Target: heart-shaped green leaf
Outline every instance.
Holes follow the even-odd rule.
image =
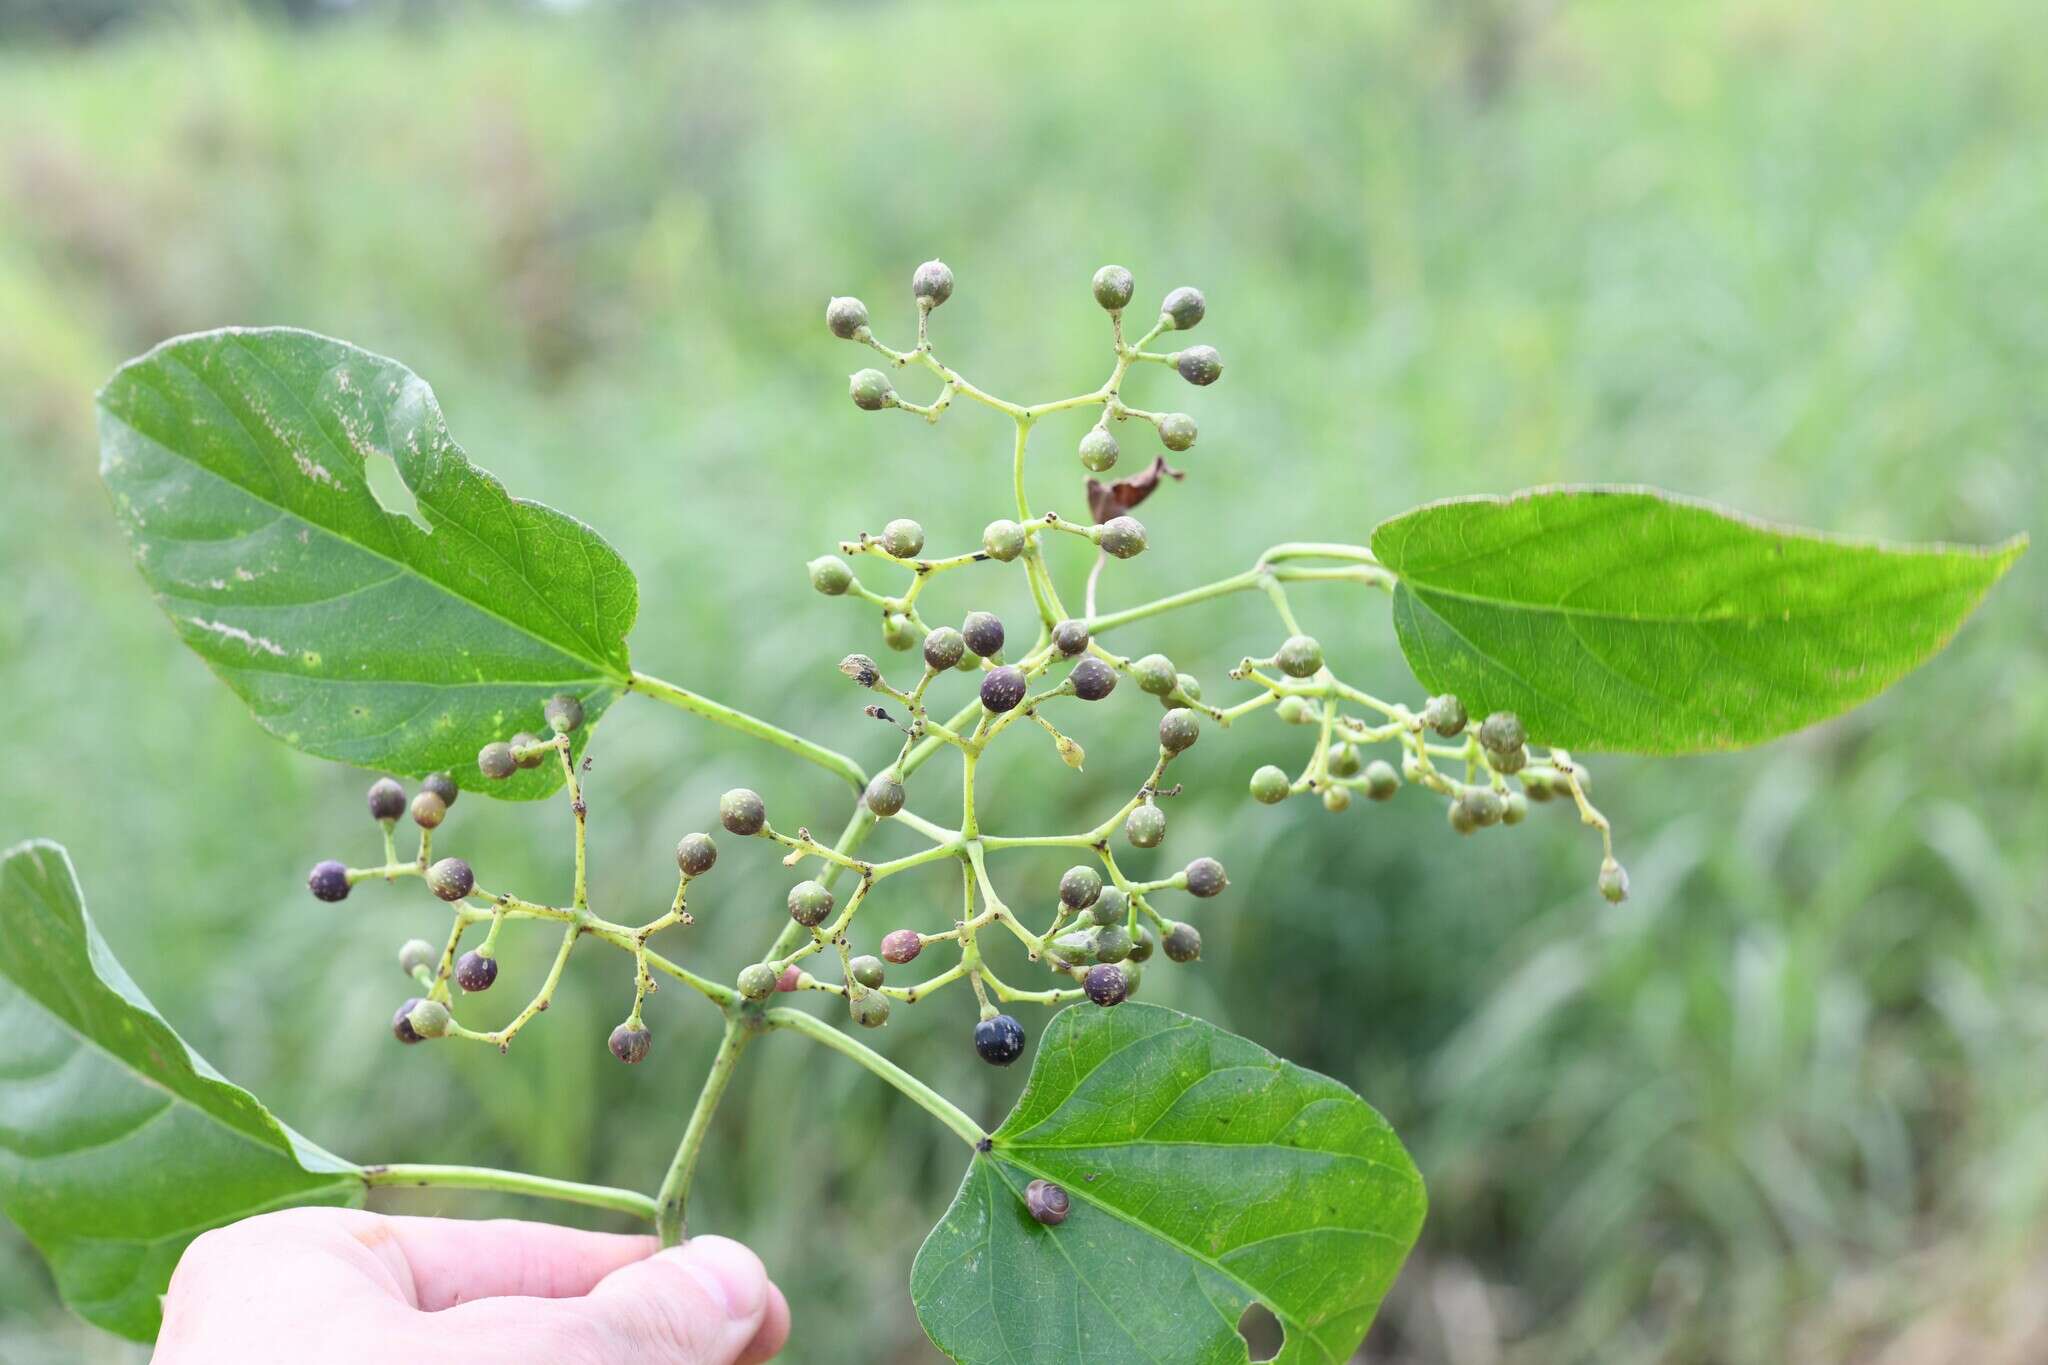
[[[1559,488],[1430,504],[1384,522],[1373,532],[1372,551],[1398,577],[1393,618],[1406,659],[1426,688],[1458,696],[1475,717],[1498,709],[1519,713],[1532,739],[1562,747],[1675,755],[1753,745],[1849,709],[1876,695],[1939,650],[2026,546],[2024,536],[1993,548],[1862,543],[1758,522],[1706,505],[1641,488]]]
[[[1048,1026],[1018,1105],[971,1164],[956,1199],[916,1256],[911,1287],[921,1322],[935,1344],[955,1361],[1190,1364],[1249,1360],[1239,1318],[1254,1300],[1272,1310],[1287,1335],[1277,1359],[1288,1364],[1350,1360],[1420,1231],[1426,1204],[1421,1178],[1388,1124],[1351,1090],[1200,1020],[1164,1008],[1132,1003],[1111,1009],[1072,1005]],[[1072,1212],[1058,1225],[1041,1225],[1027,1210],[1024,1191],[1035,1178],[1053,1181],[1068,1191]]]
[[[359,1204],[366,1188],[357,1168],[303,1140],[189,1050],[119,966],[85,911],[69,858],[56,844],[32,841],[0,856],[0,1207],[46,1257],[65,1301],[85,1319],[136,1340],[153,1340],[159,1321],[159,1298],[184,1247],[201,1232],[257,1213],[300,1204]]]
[[[454,445],[430,387],[401,364],[331,339],[292,329],[228,329],[171,340],[121,368],[100,394],[102,472],[141,569],[179,633],[277,737],[312,754],[413,776],[446,769],[465,787],[485,787],[473,762],[480,746],[527,729],[543,734],[542,706],[556,692],[579,696],[591,721],[624,689],[631,673],[625,639],[637,612],[637,583],[622,558],[590,528],[556,510],[513,498]],[[494,796],[538,797],[560,786],[560,765],[548,764],[486,787]]]

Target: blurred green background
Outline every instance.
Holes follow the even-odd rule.
[[[1200,395],[1150,371],[1131,401],[1200,416],[1188,477],[1144,508],[1155,549],[1109,575],[1106,607],[1224,575],[1281,538],[1352,538],[1421,499],[1559,480],[1646,481],[1846,533],[1981,541],[2048,526],[2048,89],[2026,0],[1675,3],[798,5],[264,11],[0,3],[0,767],[0,842],[41,834],[70,845],[106,937],[199,1050],[318,1141],[359,1160],[479,1161],[649,1188],[665,1162],[709,1051],[711,1014],[666,992],[650,1005],[656,1055],[629,1073],[603,1047],[631,992],[623,964],[592,952],[513,1054],[389,1043],[399,941],[443,923],[420,894],[368,886],[338,910],[310,902],[301,876],[318,856],[371,857],[362,777],[282,748],[176,642],[135,575],[97,479],[91,392],[119,360],[169,334],[226,323],[298,323],[401,357],[436,385],[457,439],[516,492],[570,509],[609,536],[641,574],[640,667],[734,700],[874,762],[891,749],[832,666],[878,637],[866,612],[810,593],[801,564],[843,535],[914,513],[939,547],[966,546],[1006,504],[1007,424],[959,407],[937,428],[848,406],[843,376],[865,362],[820,324],[828,294],[864,296],[885,339],[910,335],[909,271],[943,255],[960,286],[934,324],[940,352],[987,388],[1029,401],[1092,387],[1106,368],[1106,328],[1086,281],[1104,260],[1132,266],[1144,298],[1198,283],[1229,373]],[[2048,1354],[2048,951],[2040,931],[2048,873],[2048,598],[2034,552],[1934,667],[1853,716],[1754,753],[1680,762],[1594,761],[1637,894],[1617,910],[1593,894],[1596,843],[1557,808],[1467,845],[1417,793],[1384,808],[1251,807],[1243,781],[1261,761],[1298,762],[1302,734],[1265,722],[1198,747],[1161,861],[1223,855],[1235,889],[1201,908],[1202,966],[1147,977],[1149,997],[1197,1010],[1356,1087],[1391,1117],[1431,1182],[1431,1219],[1367,1351],[1398,1362],[2039,1360]],[[796,1362],[930,1361],[903,1290],[911,1254],[960,1174],[954,1139],[843,1060],[787,1040],[754,1053],[718,1122],[691,1221],[757,1245],[797,1306]],[[666,900],[670,846],[738,782],[833,829],[844,794],[795,762],[651,705],[623,703],[601,726],[590,784],[597,896],[623,908]],[[1077,724],[1092,761],[1078,777],[1030,742],[995,763],[985,809],[1012,830],[1092,821],[1144,771],[1154,703],[1124,694]],[[544,895],[567,875],[564,813],[468,800],[446,834],[493,882]],[[135,1360],[65,1317],[28,1248],[0,1225],[0,1361]],[[773,859],[731,849],[699,904],[687,959],[731,973],[777,925],[785,875]],[[972,1059],[966,997],[943,997],[892,1022],[883,1048],[991,1121],[1021,1082]],[[1296,602],[1347,674],[1411,696],[1379,597],[1325,588]],[[1278,632],[1248,598],[1130,632],[1210,680]],[[1079,512],[1078,422],[1043,432],[1033,496]],[[943,873],[897,883],[880,923],[938,924],[954,887]],[[947,606],[1029,610],[1013,576],[984,575]],[[516,1208],[451,1194],[386,1204],[467,1214]],[[508,984],[536,975],[546,933],[507,948]],[[1042,885],[1058,865],[1018,861],[1013,885]]]

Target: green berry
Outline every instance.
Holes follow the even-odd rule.
[[[1043,1178],[1031,1180],[1025,1189],[1025,1201],[1027,1210],[1033,1219],[1043,1225],[1055,1226],[1065,1222],[1071,1210],[1071,1199],[1064,1187]]]
[[[922,940],[917,931],[909,929],[897,929],[885,935],[880,946],[880,955],[887,963],[906,964],[912,961],[921,953]]]
[[[1345,743],[1330,748],[1328,759],[1328,767],[1331,774],[1341,778],[1348,778],[1356,776],[1363,770],[1364,762],[1355,745]]]
[[[860,985],[872,990],[883,986],[886,974],[884,961],[878,957],[870,955],[861,955],[852,959],[849,965],[851,978]]]
[[[1199,958],[1201,950],[1201,935],[1194,926],[1184,923],[1176,923],[1165,934],[1162,947],[1167,959],[1177,963],[1187,963]]]
[[[1203,320],[1206,310],[1205,298],[1199,289],[1184,286],[1175,289],[1167,295],[1161,306],[1162,316],[1168,320],[1172,329],[1184,331],[1192,329]]]
[[[936,308],[948,300],[953,292],[954,278],[950,268],[940,261],[935,259],[922,263],[914,272],[912,286],[914,298],[925,308]]]
[[[991,612],[975,611],[968,614],[963,621],[961,632],[968,649],[981,658],[990,658],[1001,652],[1006,637],[1002,621]]]
[[[1175,359],[1175,368],[1184,380],[1195,386],[1206,386],[1215,382],[1222,373],[1223,365],[1220,355],[1215,348],[1205,345],[1188,348],[1178,353]]]
[[[1475,831],[1478,827],[1471,810],[1467,804],[1461,800],[1454,799],[1447,805],[1447,820],[1452,830],[1461,835],[1467,835]]]
[[[1155,424],[1161,441],[1169,450],[1180,452],[1190,449],[1198,437],[1198,426],[1194,418],[1188,413],[1166,413],[1157,418]]]
[[[1159,725],[1159,741],[1161,748],[1170,754],[1178,754],[1191,747],[1199,739],[1200,727],[1198,718],[1192,710],[1182,707],[1176,707],[1166,712]]]
[[[1322,793],[1322,801],[1326,810],[1332,813],[1340,813],[1348,809],[1352,800],[1351,792],[1347,787],[1333,785],[1325,788]]]
[[[386,823],[393,822],[406,812],[407,803],[404,788],[396,781],[388,777],[379,779],[368,789],[367,804],[373,819]]]
[[[1502,800],[1501,823],[1506,826],[1517,826],[1525,820],[1529,809],[1527,796],[1520,792],[1510,792]]]
[[[1488,752],[1487,757],[1489,764],[1495,771],[1504,775],[1513,775],[1520,772],[1528,763],[1526,748],[1517,748],[1512,750],[1501,752]]]
[[[440,799],[445,807],[453,807],[459,795],[459,789],[451,774],[443,772],[430,774],[422,781],[422,790],[431,793]]]
[[[1098,658],[1088,657],[1080,660],[1068,674],[1076,696],[1085,701],[1097,701],[1108,697],[1116,686],[1117,676],[1113,668]]]
[[[1283,770],[1273,765],[1264,765],[1255,771],[1250,781],[1250,792],[1254,799],[1263,804],[1276,804],[1286,799],[1291,790],[1291,782]]]
[[[581,701],[576,697],[566,694],[557,694],[545,704],[543,714],[549,729],[556,735],[570,734],[581,728],[585,719],[585,710]]]
[[[351,886],[346,865],[334,860],[323,860],[315,865],[308,874],[307,881],[309,889],[316,899],[326,902],[338,902],[346,899],[350,892]]]
[[[763,1000],[775,992],[779,973],[767,963],[759,962],[748,965],[742,969],[737,979],[737,988],[745,999],[755,1001]]]
[[[1481,745],[1492,755],[1522,749],[1526,742],[1526,733],[1518,716],[1514,712],[1496,711],[1487,716],[1479,727],[1478,736]]]
[[[1300,725],[1314,723],[1320,719],[1307,698],[1296,696],[1286,696],[1281,699],[1276,708],[1276,714],[1283,723]]]
[[[1024,552],[1028,539],[1024,528],[1017,522],[1006,519],[999,519],[989,523],[985,528],[982,541],[984,552],[997,561],[1007,563],[1015,560]]]
[[[960,631],[948,626],[940,626],[926,636],[923,647],[923,657],[928,667],[937,673],[956,667],[961,661],[966,652],[966,643]]]
[[[1162,654],[1154,653],[1141,658],[1132,665],[1133,675],[1142,691],[1155,696],[1166,696],[1174,690],[1177,682],[1177,675],[1172,661]]]
[[[1059,884],[1059,896],[1062,902],[1071,909],[1080,910],[1095,904],[1103,889],[1102,877],[1094,867],[1083,864],[1071,867],[1063,875]]]
[[[1117,965],[1124,978],[1127,997],[1135,995],[1139,988],[1143,974],[1141,965],[1129,958]]]
[[[1118,963],[1130,956],[1134,941],[1127,928],[1121,925],[1105,926],[1098,930],[1095,942],[1095,952],[1098,961],[1104,963]]]
[[[1120,455],[1120,447],[1114,436],[1105,427],[1097,426],[1089,429],[1081,438],[1078,449],[1080,461],[1087,470],[1097,473],[1107,472],[1115,466]]]
[[[626,1023],[621,1023],[612,1032],[608,1040],[608,1046],[615,1057],[624,1064],[633,1065],[643,1062],[651,1050],[651,1032],[644,1027],[634,1027]]]
[[[1127,515],[1115,517],[1097,528],[1095,538],[1102,549],[1112,557],[1122,560],[1132,559],[1147,548],[1147,536],[1144,526],[1136,519]]]
[[[1464,731],[1468,720],[1466,709],[1455,695],[1446,694],[1430,698],[1422,712],[1422,720],[1439,735],[1446,738],[1454,737]]]
[[[850,1012],[856,1023],[865,1028],[879,1028],[887,1023],[891,1008],[889,998],[876,991],[868,990],[854,995],[850,1002]]]
[[[1070,966],[1078,966],[1092,961],[1094,934],[1086,930],[1075,930],[1059,935],[1049,946],[1050,955]]]
[[[464,859],[450,857],[436,862],[426,871],[425,880],[430,890],[439,898],[451,903],[463,900],[473,891],[475,882],[473,871]]]
[[[440,1038],[447,1034],[452,1023],[452,1018],[447,1006],[436,1000],[426,999],[413,1006],[406,1017],[412,1031],[422,1039]]]
[[[1324,659],[1321,646],[1313,637],[1297,634],[1285,640],[1274,658],[1280,671],[1290,677],[1300,679],[1311,677],[1322,668]]]
[[[1134,938],[1127,961],[1134,963],[1144,963],[1152,957],[1158,946],[1158,938],[1149,927],[1141,925]]]
[[[879,817],[890,817],[902,810],[905,803],[905,790],[903,784],[891,774],[885,772],[872,779],[865,790],[864,799],[869,810]]]
[[[1053,628],[1051,638],[1056,648],[1063,657],[1071,657],[1081,654],[1088,646],[1092,637],[1087,622],[1070,618],[1058,622]]]
[[[407,1000],[400,1005],[393,1018],[391,1027],[393,1034],[400,1042],[410,1045],[423,1041],[422,1036],[414,1030],[410,1021],[411,1012],[425,1002],[421,998],[416,997]]]
[[[766,824],[765,804],[760,796],[750,789],[741,788],[727,791],[720,799],[719,811],[721,823],[730,833],[744,837],[759,834]]]
[[[512,737],[510,743],[517,767],[530,770],[539,767],[547,757],[545,750],[541,748],[542,742],[538,736],[531,732],[520,732]]]
[[[1023,701],[1028,689],[1028,681],[1022,670],[1014,666],[1001,666],[985,674],[979,690],[980,701],[984,708],[992,714],[1002,714],[1013,710]]]
[[[793,887],[787,897],[788,913],[796,922],[807,927],[817,927],[831,912],[835,903],[833,894],[816,880],[806,880]]]
[[[1125,267],[1115,264],[1102,266],[1095,274],[1092,283],[1093,295],[1098,304],[1106,310],[1115,312],[1127,307],[1134,293],[1134,280],[1131,272]]]
[[[835,337],[850,340],[858,339],[861,332],[869,326],[869,313],[863,302],[856,297],[833,297],[828,303],[826,314],[828,328]]]
[[[1125,837],[1132,846],[1139,848],[1156,848],[1163,839],[1167,822],[1164,812],[1158,806],[1146,804],[1136,807],[1126,819],[1124,830]]]
[[[1599,872],[1598,887],[1601,894],[1608,902],[1618,904],[1626,900],[1629,893],[1629,880],[1627,872],[1617,861],[1609,857],[1604,859]]]
[[[852,571],[844,561],[833,555],[825,555],[811,561],[807,566],[811,585],[819,593],[829,596],[843,596],[849,589],[853,581]]]
[[[1185,704],[1200,701],[1202,694],[1202,688],[1199,682],[1193,675],[1179,672],[1176,676],[1175,690],[1166,699],[1169,704]]]
[[[1500,822],[1503,806],[1500,795],[1488,787],[1480,786],[1464,787],[1455,799],[1456,803],[1465,807],[1471,823],[1478,828],[1490,827]]]
[[[906,614],[892,612],[884,614],[883,637],[885,645],[892,650],[900,652],[908,651],[918,643],[917,632]]]
[[[462,955],[455,965],[454,976],[457,983],[466,993],[480,993],[489,989],[495,983],[499,968],[494,956],[485,956],[481,951],[473,950]]]
[[[1124,923],[1128,918],[1130,902],[1129,895],[1115,885],[1102,885],[1093,904],[1091,914],[1094,922],[1100,926]]]
[[[431,791],[423,790],[415,796],[410,806],[410,813],[415,824],[422,829],[429,830],[439,827],[445,820],[448,807],[441,798]]]
[[[1521,775],[1522,786],[1529,800],[1546,803],[1561,794],[1554,772],[1548,769],[1525,770]]]
[[[1365,769],[1365,791],[1368,798],[1378,802],[1392,798],[1400,786],[1400,779],[1393,767],[1383,760],[1375,760]]]
[[[1212,898],[1228,886],[1228,879],[1223,865],[1216,859],[1209,857],[1201,857],[1190,862],[1183,871],[1189,893],[1199,898]]]
[[[714,841],[707,833],[695,832],[683,837],[676,846],[675,855],[679,870],[685,875],[691,877],[701,876],[712,870],[717,858],[717,849]]]
[[[1112,1007],[1123,1002],[1129,994],[1129,981],[1118,965],[1100,964],[1089,968],[1083,979],[1083,988],[1089,999],[1098,1006]]]
[[[894,558],[907,559],[919,555],[925,544],[925,533],[920,523],[908,518],[897,518],[885,526],[879,541],[885,552]]]
[[[404,975],[411,976],[423,969],[433,967],[439,960],[439,951],[423,939],[411,939],[402,945],[399,954],[399,965]]]
[[[877,411],[895,402],[893,388],[887,376],[873,368],[861,369],[850,377],[849,386],[852,400],[857,407],[865,411]]]

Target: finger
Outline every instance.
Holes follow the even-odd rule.
[[[599,1355],[600,1359],[635,1365],[735,1365],[744,1360],[766,1358],[749,1354],[763,1334],[775,1294],[760,1260],[751,1250],[727,1238],[701,1237],[615,1271],[596,1286],[580,1306],[615,1356]]]
[[[787,1342],[790,1329],[790,1312],[787,1300],[780,1288],[771,1282],[769,1288],[769,1299],[763,1321],[753,1341],[738,1359],[738,1365],[760,1365],[780,1353]]]
[[[658,1247],[653,1237],[590,1232],[516,1220],[461,1220],[389,1216],[366,1234],[384,1239],[409,1268],[415,1306],[431,1313],[477,1299],[506,1297],[575,1298],[585,1295],[614,1271],[648,1257]]]

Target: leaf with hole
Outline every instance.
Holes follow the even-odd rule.
[[[292,329],[228,329],[171,340],[122,367],[99,395],[102,472],[140,568],[180,635],[280,739],[315,755],[413,776],[446,769],[463,785],[522,799],[548,795],[563,779],[553,763],[487,785],[474,768],[478,749],[524,729],[545,734],[541,707],[556,692],[578,696],[593,722],[631,677],[625,638],[637,613],[637,581],[620,556],[589,527],[551,508],[513,498],[454,445],[430,387],[401,364],[331,339]]]
[[[1373,553],[1399,577],[1392,613],[1403,652],[1420,681],[1433,692],[1456,694],[1474,716],[1503,709],[1519,713],[1532,739],[1554,746],[1665,755],[1740,748],[1767,740],[1852,708],[1878,694],[1939,650],[2024,549],[2024,537],[1993,547],[1878,544],[1757,522],[1705,504],[1641,488],[1558,488],[1429,504],[1384,522],[1372,534]]]
[[[969,1362],[1246,1362],[1250,1351],[1237,1326],[1249,1306],[1263,1303],[1286,1332],[1278,1360],[1293,1365],[1350,1360],[1420,1231],[1426,1206],[1421,1177],[1385,1120],[1350,1090],[1201,1020],[1161,1007],[1132,1003],[1109,1009],[1076,1004],[1055,1017],[1041,1042],[1025,1092],[984,1151],[976,1154],[952,1205],[916,1256],[911,1287],[921,1322],[935,1344],[954,1361]],[[1037,1223],[1026,1208],[1025,1191],[1033,1179],[1053,1180],[1070,1194],[1071,1212],[1056,1226]]]
[[[201,1232],[258,1213],[296,1205],[360,1203],[365,1187],[356,1167],[310,1144],[279,1122],[253,1096],[225,1080],[185,1045],[121,968],[85,910],[73,869],[62,847],[41,841],[16,846],[0,858],[0,1208],[42,1252],[68,1305],[91,1323],[138,1340],[152,1340],[158,1327],[160,1297],[183,1248]]]

